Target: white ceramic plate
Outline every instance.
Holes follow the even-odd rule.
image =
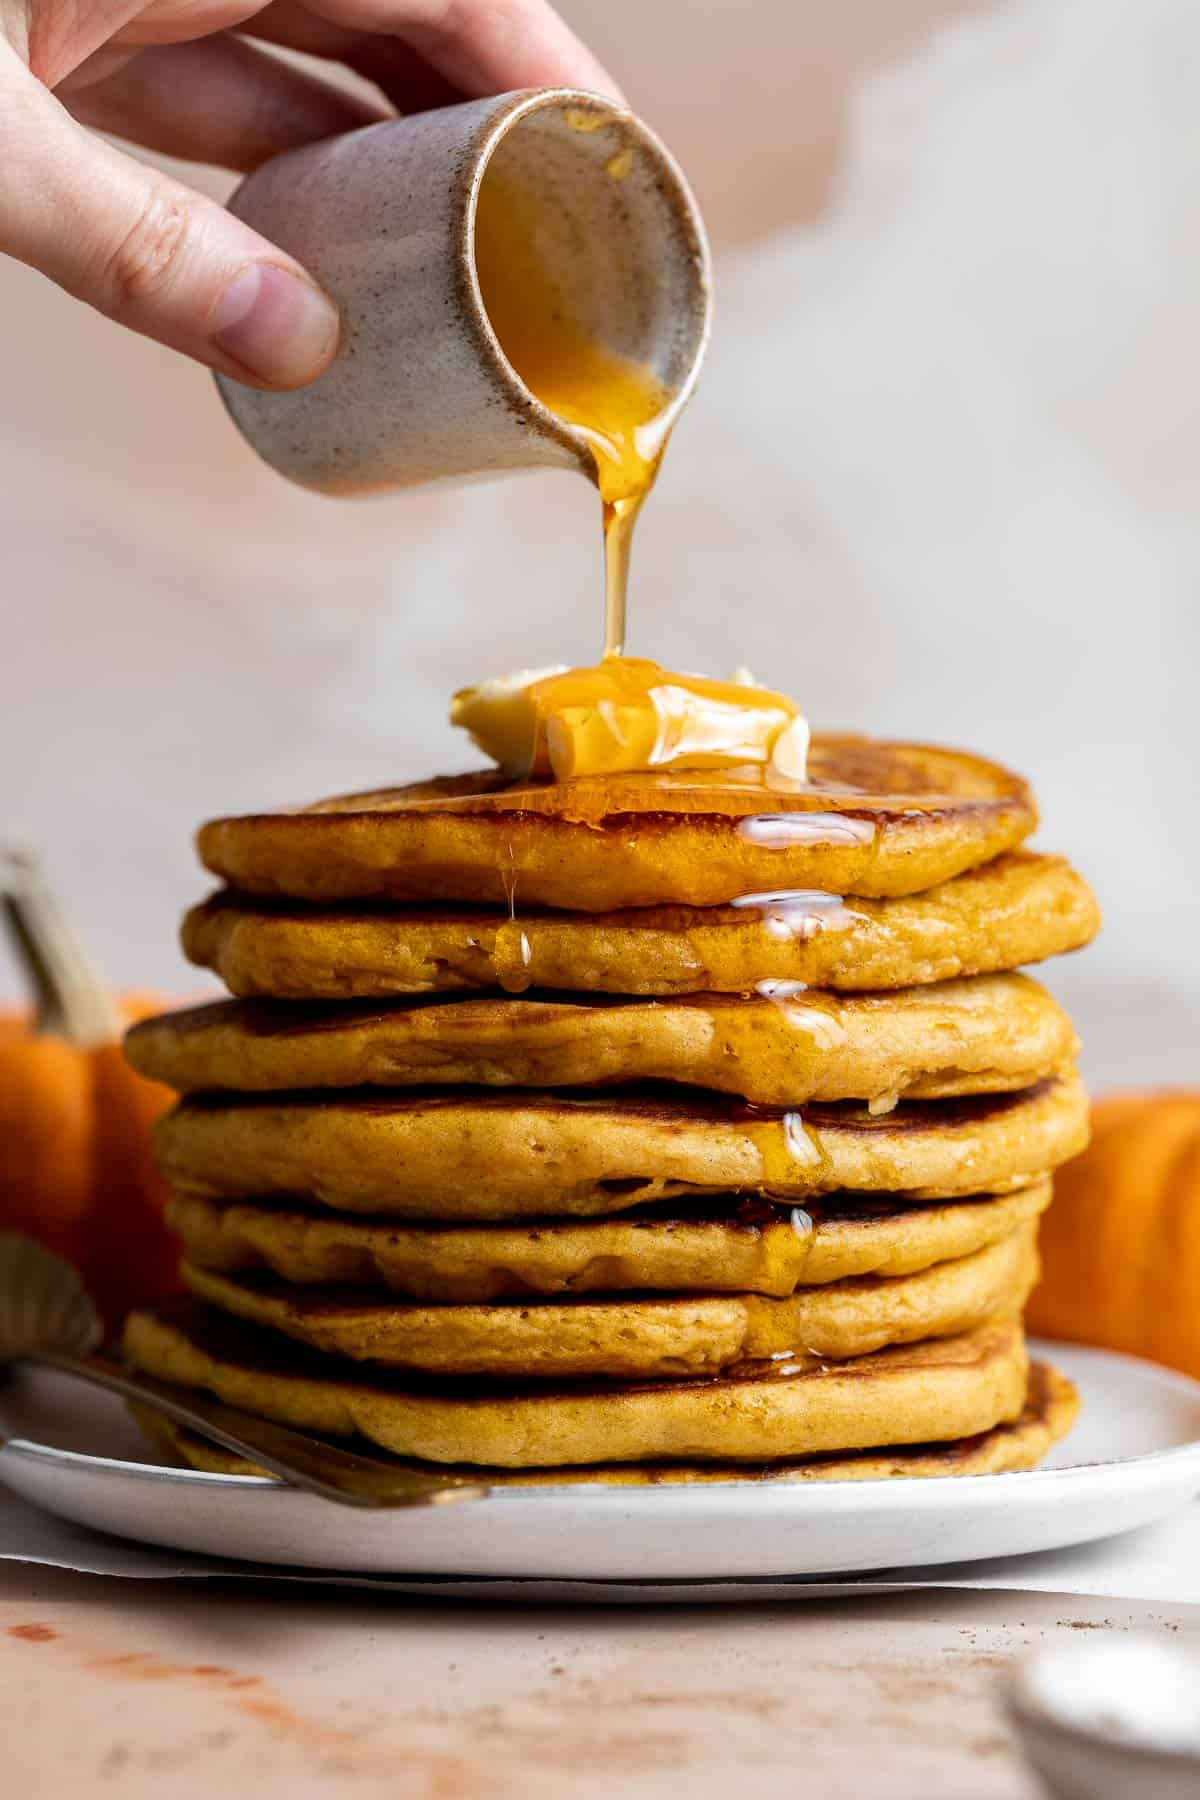
[[[1155,1521],[1200,1493],[1200,1384],[1143,1362],[1105,1352],[1056,1345],[1042,1348],[1078,1383],[1084,1400],[1081,1423],[1039,1471],[990,1476],[788,1486],[751,1483],[641,1489],[571,1487],[499,1490],[484,1500],[447,1507],[376,1513],[354,1512],[256,1478],[217,1476],[155,1463],[121,1404],[62,1376],[31,1372],[17,1375],[0,1393],[0,1479],[20,1495],[76,1523],[168,1548],[299,1568],[393,1576],[621,1581],[705,1581],[875,1572],[1059,1549]]]

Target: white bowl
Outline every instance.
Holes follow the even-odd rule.
[[[1195,1800],[1200,1792],[1200,1661],[1150,1636],[1109,1633],[1087,1642],[1043,1650],[1019,1666],[1008,1692],[1009,1714],[1026,1756],[1050,1794],[1064,1800]]]

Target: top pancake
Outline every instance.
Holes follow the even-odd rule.
[[[321,901],[369,899],[511,903],[586,912],[666,904],[720,906],[747,894],[791,887],[879,898],[917,893],[1017,846],[1036,826],[1036,810],[1026,783],[996,764],[960,751],[826,734],[813,738],[808,782],[768,786],[759,770],[577,778],[569,782],[509,782],[497,770],[340,798],[295,811],[216,820],[200,829],[197,848],[205,866],[245,893]]]

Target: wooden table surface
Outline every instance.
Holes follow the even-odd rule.
[[[0,1716],[5,1794],[61,1800],[116,1794],[125,1800],[183,1800],[252,1793],[255,1800],[388,1796],[392,1800],[631,1800],[819,1794],[826,1800],[1034,1800],[1036,1789],[1016,1756],[996,1702],[1003,1668],[1033,1646],[1094,1630],[1164,1629],[1200,1647],[1200,1608],[1014,1593],[939,1593],[754,1607],[513,1609],[230,1582],[121,1581],[14,1564],[0,1570]]]

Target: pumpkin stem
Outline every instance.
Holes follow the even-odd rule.
[[[37,857],[23,850],[0,848],[0,910],[33,994],[38,1031],[87,1047],[120,1038],[123,1025],[113,1000],[45,882]]]

